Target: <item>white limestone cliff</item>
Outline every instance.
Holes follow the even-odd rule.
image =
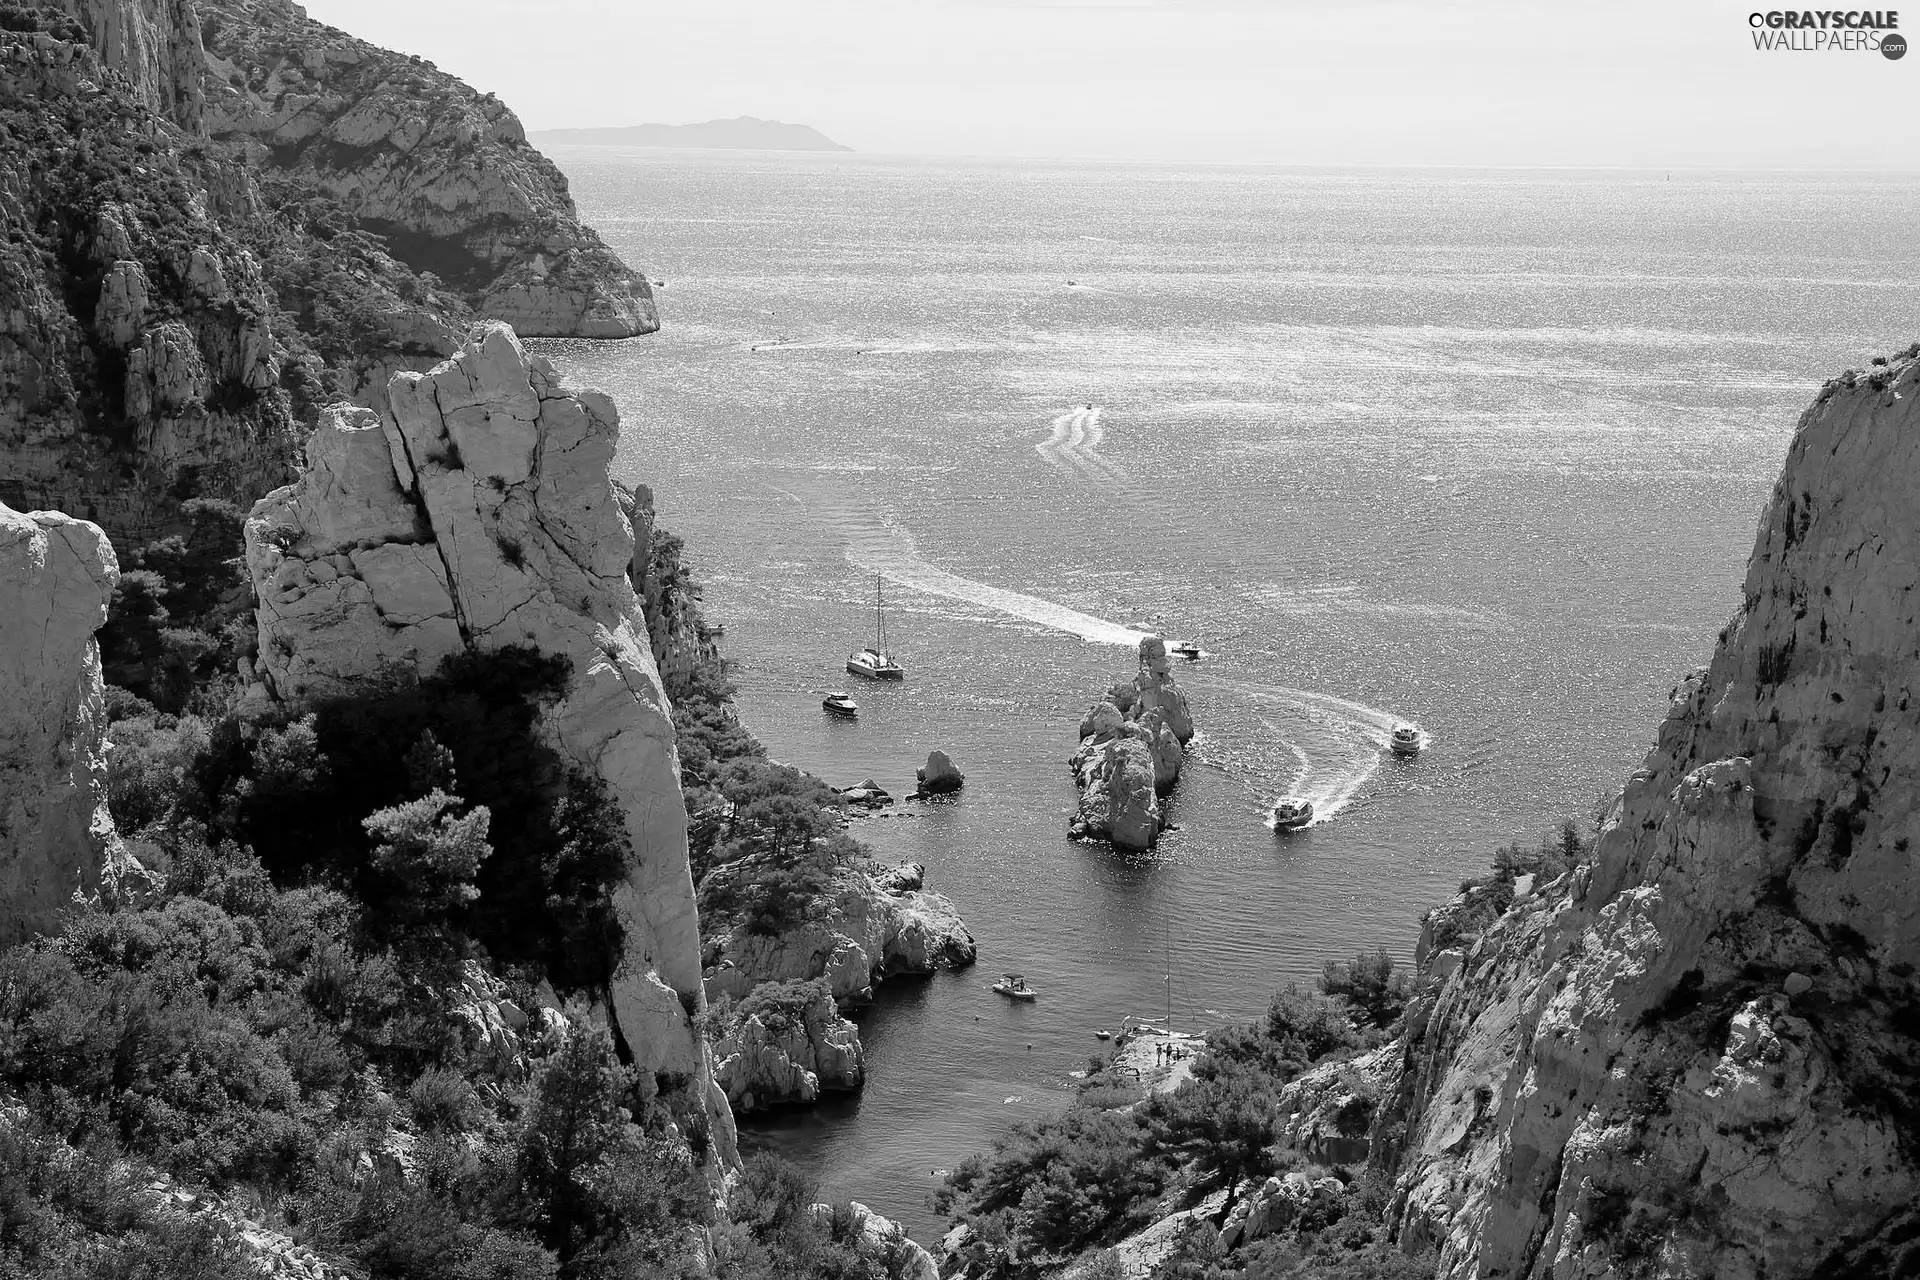
[[[608,471],[619,435],[618,412],[603,394],[566,388],[545,360],[528,355],[509,326],[478,325],[456,355],[427,374],[401,372],[389,385],[390,417],[351,407],[329,411],[309,443],[307,472],[257,503],[246,524],[247,560],[258,598],[259,676],[275,697],[292,700],[376,689],[395,667],[425,673],[453,651],[524,645],[571,660],[565,696],[543,713],[543,730],[559,753],[605,779],[625,818],[633,856],[613,902],[626,941],[607,997],[616,1023],[639,1067],[711,1087],[705,1046],[691,1023],[702,1002],[699,940],[672,721],[649,649],[640,604],[627,575],[634,539]]]
[[[55,512],[20,513],[0,504],[0,946],[57,929],[59,912],[79,893],[90,895],[98,889],[113,837],[106,808],[106,722],[99,650],[94,634],[103,623],[119,570],[113,549],[98,526]]]
[[[1477,937],[1428,939],[1426,989],[1409,1010],[1400,1101],[1383,1112],[1376,1138],[1405,1123],[1398,1215],[1405,1243],[1437,1242],[1442,1277],[1798,1277],[1893,1274],[1920,1224],[1920,1164],[1913,1127],[1920,1101],[1920,791],[1920,524],[1912,517],[1920,470],[1920,350],[1829,384],[1801,420],[1750,560],[1742,602],[1708,666],[1679,685],[1654,746],[1599,841],[1594,860],[1549,885],[1516,884],[1512,904]]]
[[[1119,848],[1137,851],[1152,847],[1167,822],[1160,800],[1178,780],[1186,743],[1195,732],[1190,709],[1171,672],[1163,639],[1148,635],[1139,645],[1139,671],[1132,679],[1116,683],[1103,699],[1093,704],[1080,726],[1080,745],[1069,763],[1082,798],[1068,828],[1073,839],[1104,838]]]
[[[714,1046],[714,1072],[736,1115],[777,1106],[812,1103],[828,1091],[846,1092],[862,1088],[866,1076],[865,1055],[855,1026],[840,1014],[830,991],[823,984],[809,983],[793,1001],[755,1001],[756,1007],[737,1010]]]

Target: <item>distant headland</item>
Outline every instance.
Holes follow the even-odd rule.
[[[630,126],[557,129],[532,132],[528,137],[538,145],[611,145],[682,148],[718,148],[804,151],[849,151],[853,150],[830,139],[810,126],[744,116],[680,125],[649,123]]]

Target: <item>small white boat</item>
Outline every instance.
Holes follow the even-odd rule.
[[[1275,832],[1297,829],[1305,826],[1313,820],[1314,807],[1310,801],[1296,798],[1286,798],[1277,802],[1272,809],[1271,820]]]
[[[849,695],[843,692],[834,692],[826,695],[822,700],[822,707],[828,714],[846,718],[853,718],[857,716],[858,706],[855,700]]]
[[[1037,993],[1028,986],[1023,975],[1018,973],[1008,973],[1003,975],[1002,979],[991,986],[992,991],[1014,1000],[1030,1002],[1037,999]]]
[[[1390,735],[1390,750],[1396,755],[1409,757],[1419,754],[1422,748],[1422,734],[1417,726],[1403,723],[1395,726]]]
[[[1112,1039],[1112,1033],[1104,1029],[1099,1029],[1094,1032],[1095,1037],[1100,1040],[1105,1041]]]
[[[881,594],[881,578],[876,574],[876,643],[849,655],[846,666],[847,673],[868,679],[886,681],[903,681],[905,676],[904,667],[893,658],[888,648]]]
[[[1203,656],[1203,650],[1197,641],[1188,640],[1174,643],[1168,646],[1168,653],[1192,660],[1197,660]]]

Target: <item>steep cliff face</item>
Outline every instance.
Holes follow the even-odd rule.
[[[322,405],[350,398],[380,409],[392,373],[426,368],[452,351],[476,308],[523,321],[535,332],[619,337],[656,327],[644,283],[578,223],[561,176],[522,140],[506,108],[408,60],[311,23],[293,5],[195,9],[192,0],[64,0],[65,9],[16,10],[0,31],[0,330],[0,497],[20,508],[62,508],[98,522],[123,543],[137,544],[177,524],[179,502],[198,495],[244,504],[291,476],[299,441]],[[201,48],[202,22],[225,42],[211,55]]]
[[[18,513],[0,504],[0,745],[0,947],[57,928],[57,916],[77,891],[90,894],[98,887],[112,829],[106,810],[106,723],[99,651],[93,635],[105,621],[108,601],[119,572],[114,553],[98,526],[54,512]]]
[[[623,264],[593,231],[580,225],[564,176],[529,143],[517,117],[492,94],[480,94],[419,58],[397,54],[310,19],[289,0],[201,0],[208,130],[214,138],[239,145],[251,164],[287,175],[302,189],[321,192],[386,241],[397,257],[461,290],[478,313],[510,322],[524,336],[624,337],[652,331],[659,326],[648,282]]]
[[[1656,745],[1630,783],[1592,861],[1549,886],[1518,883],[1513,904],[1470,947],[1425,940],[1429,988],[1410,1010],[1400,1104],[1384,1110],[1376,1141],[1407,1127],[1400,1174],[1402,1239],[1440,1243],[1444,1277],[1906,1275],[1920,1227],[1920,833],[1920,526],[1911,518],[1920,472],[1920,361],[1912,353],[1829,384],[1801,421],[1750,560],[1742,605],[1708,666],[1678,686]]]
[[[246,527],[247,558],[258,598],[259,674],[273,695],[290,700],[375,688],[393,665],[424,672],[455,651],[525,645],[570,659],[573,673],[565,696],[546,712],[545,730],[561,753],[606,780],[624,816],[633,851],[627,878],[614,894],[625,945],[608,997],[622,1034],[642,1068],[711,1085],[705,1047],[691,1022],[702,1000],[699,939],[672,722],[648,646],[638,600],[627,576],[634,540],[607,470],[618,439],[618,414],[606,396],[565,388],[544,360],[527,355],[509,327],[493,322],[477,328],[454,358],[427,374],[401,373],[390,384],[391,416],[356,408],[331,411],[309,443],[306,474],[257,503]]]
[[[68,13],[77,20],[104,67],[125,77],[138,101],[155,114],[187,130],[198,130],[202,116],[202,60],[195,0],[49,0],[52,8]]]
[[[683,559],[682,540],[658,527],[651,488],[637,484],[628,493],[632,503],[628,514],[635,531],[635,552],[629,575],[642,599],[649,630],[650,645],[664,681],[671,687],[701,663],[719,659],[718,645],[698,609],[699,591]]]

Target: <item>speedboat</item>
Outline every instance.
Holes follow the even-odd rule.
[[[1017,1001],[1031,1002],[1037,999],[1037,993],[1027,985],[1023,975],[1018,973],[1008,973],[1003,975],[1002,979],[991,986],[992,991]]]
[[[1105,1041],[1112,1039],[1112,1033],[1105,1029],[1099,1029],[1094,1032],[1095,1037],[1100,1040]]]
[[[856,702],[849,694],[842,692],[831,692],[822,699],[822,707],[828,714],[850,719],[857,716],[858,706]]]
[[[1189,659],[1196,660],[1203,656],[1203,650],[1197,641],[1187,640],[1177,642],[1168,646],[1168,652],[1174,655]]]
[[[1309,800],[1295,798],[1286,798],[1277,802],[1273,807],[1271,816],[1273,828],[1277,831],[1293,830],[1303,827],[1312,821],[1314,814],[1314,807]]]
[[[850,674],[873,680],[890,681],[904,681],[904,667],[893,658],[888,648],[881,593],[881,578],[876,574],[876,643],[851,654],[847,660],[846,671]]]
[[[1417,726],[1403,723],[1395,726],[1390,735],[1390,750],[1396,755],[1409,757],[1419,754],[1422,748],[1421,733]]]

